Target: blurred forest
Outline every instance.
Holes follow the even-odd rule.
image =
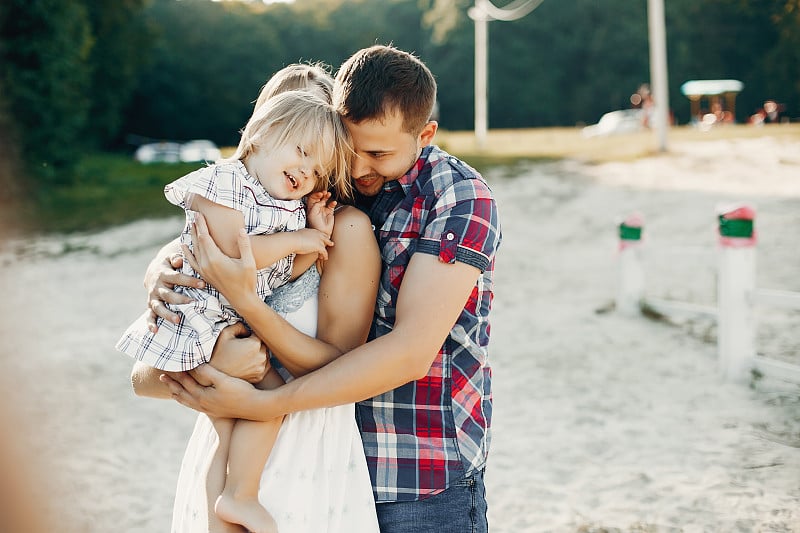
[[[138,141],[208,138],[222,145],[235,145],[261,86],[274,71],[293,61],[321,61],[335,68],[355,50],[376,43],[390,43],[419,55],[439,80],[440,127],[456,131],[473,128],[474,27],[466,13],[473,0],[296,0],[290,4],[199,0],[2,0],[0,14],[0,154],[6,167],[16,160],[45,187],[70,181],[70,168],[82,152],[101,150],[132,150]],[[606,111],[630,107],[629,96],[650,79],[646,0],[546,0],[533,13],[517,21],[489,23],[489,124],[491,128],[566,126],[595,122]],[[670,106],[679,124],[689,121],[689,102],[680,92],[680,85],[690,79],[734,78],[744,82],[744,89],[737,99],[737,120],[742,122],[769,98],[786,105],[786,115],[800,118],[800,0],[667,0],[666,5]],[[508,0],[493,0],[496,6],[507,4]]]

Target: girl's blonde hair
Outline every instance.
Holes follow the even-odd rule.
[[[354,152],[349,134],[341,119],[330,103],[314,92],[303,90],[293,90],[274,95],[266,100],[261,106],[257,106],[242,132],[238,147],[229,161],[244,160],[261,149],[270,150],[287,145],[293,145],[314,156],[321,170],[314,191],[333,190],[337,197],[350,198],[352,191],[348,173]]]
[[[255,108],[259,107],[270,98],[280,93],[292,90],[302,90],[315,91],[328,102],[332,101],[333,80],[328,67],[322,63],[307,64],[297,63],[288,65],[275,73],[262,88],[255,103]]]

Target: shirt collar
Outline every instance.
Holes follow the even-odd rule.
[[[419,157],[413,166],[402,176],[398,179],[389,181],[384,184],[383,189],[388,192],[398,191],[402,187],[403,192],[407,193],[418,176],[424,167],[433,148],[431,144],[423,148]]]

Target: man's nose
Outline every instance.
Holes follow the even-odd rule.
[[[371,170],[366,161],[363,157],[356,155],[353,159],[351,173],[352,177],[357,179],[364,176],[369,174]]]

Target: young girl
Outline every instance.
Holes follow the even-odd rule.
[[[270,98],[256,108],[245,128],[237,151],[232,158],[189,174],[167,186],[164,190],[168,200],[186,209],[187,223],[180,240],[190,247],[193,210],[205,215],[211,233],[229,255],[238,256],[237,233],[243,229],[249,234],[271,234],[269,238],[252,239],[258,268],[257,289],[262,300],[279,286],[306,270],[320,255],[325,257],[333,225],[333,204],[329,204],[327,190],[333,182],[345,181],[350,148],[346,131],[332,107],[323,98],[309,91],[288,91]],[[117,345],[118,349],[155,368],[171,372],[187,371],[209,361],[218,335],[223,328],[241,319],[213,287],[206,286],[205,290],[181,288],[185,295],[193,299],[191,303],[172,307],[181,314],[177,324],[159,319],[153,331],[147,328],[147,313],[130,326]],[[223,492],[215,505],[217,514],[226,521],[240,524],[256,533],[277,531],[274,520],[257,500],[260,474],[280,425],[236,420],[228,442],[220,442],[220,448],[228,447],[228,475]],[[264,388],[278,387],[283,380],[271,369],[258,386]],[[308,202],[308,229],[301,199],[313,191],[317,193]],[[195,275],[186,261],[183,272]]]

